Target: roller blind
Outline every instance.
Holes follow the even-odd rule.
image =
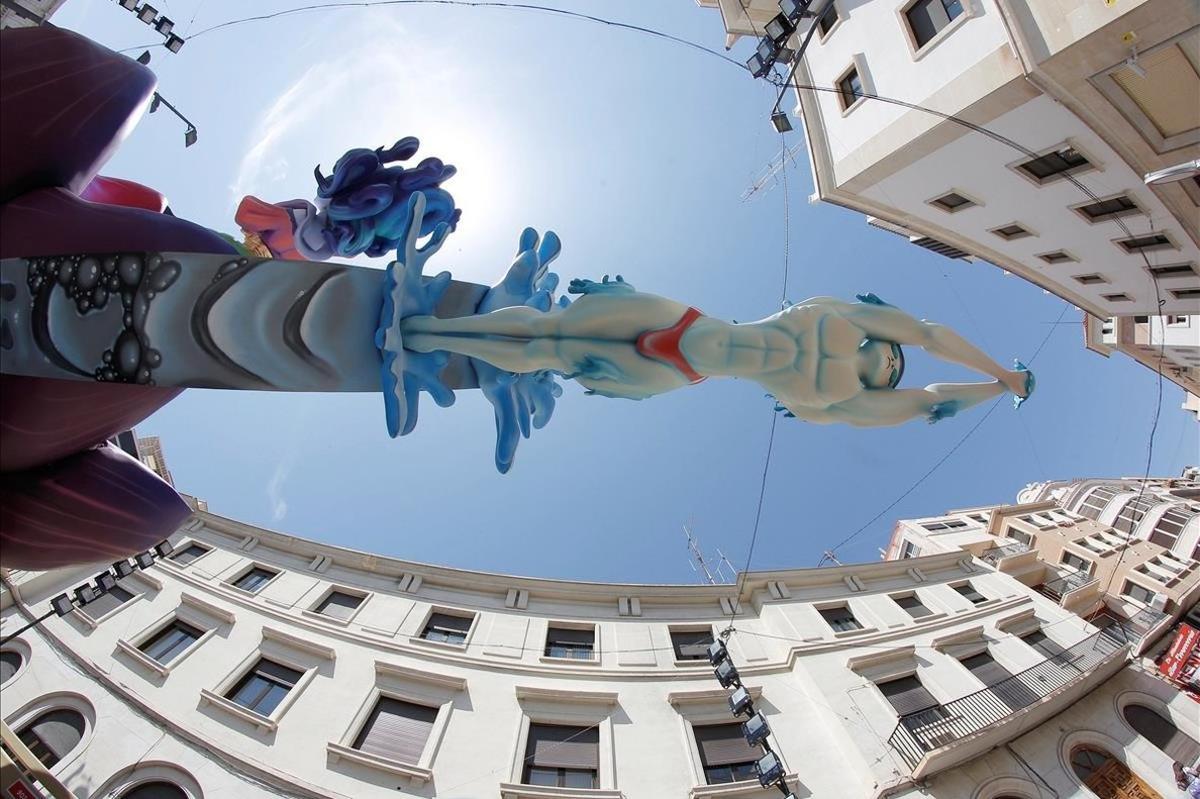
[[[437,715],[437,709],[407,702],[388,697],[381,697],[354,743],[353,748],[372,754],[411,764],[418,764]]]
[[[593,645],[595,634],[593,629],[584,629],[562,628],[551,627],[548,631],[547,640],[552,643]]]
[[[320,603],[316,612],[346,621],[352,616],[353,612],[362,602],[362,597],[348,594],[338,591],[334,591]]]
[[[671,636],[677,659],[697,659],[706,658],[708,646],[713,642],[713,636],[711,630],[704,630],[700,631],[672,631]]]
[[[1139,54],[1138,63],[1147,76],[1143,77],[1127,67],[1111,73],[1112,78],[1141,109],[1163,137],[1175,136],[1200,127],[1200,105],[1194,101],[1200,90],[1200,76],[1182,49],[1176,44],[1145,54]],[[1192,97],[1193,101],[1186,101],[1185,97]]]
[[[703,766],[708,767],[744,763],[758,760],[762,754],[759,750],[748,745],[744,737],[740,723],[693,727]]]
[[[432,613],[427,624],[427,629],[436,628],[465,632],[469,631],[472,622],[472,618],[463,617],[440,613]]]
[[[1012,676],[1010,672],[992,658],[987,652],[975,656],[962,659],[961,663],[974,674],[974,676],[986,685],[992,686]]]
[[[526,756],[527,762],[533,767],[586,769],[599,770],[599,729],[559,725],[531,724],[529,734]]]
[[[937,701],[925,688],[916,676],[909,676],[877,684],[877,686],[900,716],[928,709],[937,705]]]

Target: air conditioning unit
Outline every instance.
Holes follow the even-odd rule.
[[[1150,602],[1150,607],[1155,610],[1159,611],[1163,611],[1168,600],[1169,599],[1167,595],[1160,593],[1156,593]]]

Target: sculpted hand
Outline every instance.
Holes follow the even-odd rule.
[[[606,274],[600,283],[587,279],[576,278],[571,281],[568,288],[568,293],[586,295],[615,294],[631,294],[637,290],[630,284],[625,281],[621,275],[617,275],[615,279],[610,281],[610,277]]]
[[[558,277],[548,271],[548,265],[561,253],[561,242],[555,233],[549,230],[541,241],[535,229],[526,228],[520,236],[518,251],[503,280],[487,292],[477,308],[476,313],[487,313],[502,308],[526,305],[548,312],[552,302],[552,293],[557,286]]]

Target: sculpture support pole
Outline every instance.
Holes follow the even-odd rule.
[[[277,260],[198,253],[121,253],[0,260],[0,367],[5,374],[177,387],[196,387],[294,391],[379,391],[379,352],[374,342],[383,288],[383,270],[319,262]],[[487,290],[485,286],[453,281],[437,306],[438,315],[452,316],[472,313]],[[462,358],[449,364],[444,378],[451,389],[475,387],[474,374]]]

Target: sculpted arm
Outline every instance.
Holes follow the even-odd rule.
[[[901,345],[919,346],[940,359],[961,365],[1000,381],[1006,388],[1021,397],[1027,394],[1025,372],[1007,370],[950,328],[937,323],[919,320],[895,307],[883,304],[871,295],[866,295],[867,301],[855,304],[839,304],[841,315],[864,331],[869,338],[884,341],[891,341]]]
[[[960,411],[1003,393],[1007,389],[998,382],[964,384],[933,384],[923,389],[868,389],[848,400],[831,406],[824,412],[830,420],[861,427],[889,426],[899,424],[914,418],[923,418],[932,423],[955,415]]]

